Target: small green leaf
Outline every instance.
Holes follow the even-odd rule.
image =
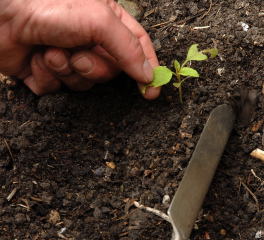
[[[180,87],[182,83],[183,82],[174,82],[173,84],[176,88],[180,88]]]
[[[146,86],[159,87],[166,84],[171,80],[173,73],[172,71],[165,66],[159,66],[155,68],[154,67],[153,77],[153,81],[149,84]]]
[[[194,69],[189,67],[185,67],[181,68],[181,69],[179,73],[180,75],[185,76],[195,77],[199,77],[199,73]]]
[[[210,54],[210,58],[215,58],[218,54],[218,49],[217,48],[213,48],[211,49],[206,49],[201,51],[204,53],[209,53]]]
[[[191,45],[191,46],[188,51],[186,60],[189,61],[196,60],[194,61],[199,61],[206,60],[208,57],[204,54],[201,52],[199,52],[198,48],[198,44],[195,44]]]
[[[145,95],[147,87],[147,85],[143,85],[139,84],[139,89],[142,94]]]
[[[176,60],[174,60],[174,67],[177,73],[178,72],[179,72],[181,67],[180,63]]]

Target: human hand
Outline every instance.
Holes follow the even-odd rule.
[[[62,82],[74,90],[88,90],[93,84],[113,78],[121,69],[141,84],[146,84],[152,80],[152,68],[159,65],[150,38],[141,25],[113,0],[44,0],[0,0],[0,72],[9,75],[14,75],[24,80],[25,84],[35,93],[39,95],[57,90]],[[148,99],[157,98],[160,88],[149,88],[144,96]]]

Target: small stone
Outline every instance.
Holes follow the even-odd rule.
[[[138,20],[142,17],[143,13],[143,9],[137,2],[128,0],[118,0],[118,4],[120,4],[127,12]]]
[[[221,229],[220,231],[220,235],[225,236],[227,233],[225,229]]]
[[[166,206],[169,206],[170,202],[170,196],[168,195],[164,195],[162,200],[162,204]]]
[[[54,225],[59,222],[61,218],[60,219],[60,215],[59,212],[55,210],[51,210],[49,214],[49,217],[48,222]]]
[[[221,76],[225,73],[225,68],[223,67],[224,68],[219,68],[217,69],[217,73],[220,77]]]
[[[257,231],[255,235],[255,239],[260,239],[264,237],[264,230],[260,230],[258,231]]]

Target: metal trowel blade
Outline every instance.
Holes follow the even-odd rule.
[[[192,230],[209,187],[225,147],[234,124],[235,114],[231,106],[227,105],[220,105],[212,111],[208,119],[197,144],[183,178],[178,188],[170,206],[168,212],[174,231],[173,240],[185,240],[189,239]]]

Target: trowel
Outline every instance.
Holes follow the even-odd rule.
[[[169,220],[173,227],[173,233],[172,240],[188,240],[202,205],[204,199],[224,150],[235,121],[235,113],[230,105],[223,104],[217,107],[212,111],[206,123],[192,156],[188,166],[172,201],[168,211]]]

